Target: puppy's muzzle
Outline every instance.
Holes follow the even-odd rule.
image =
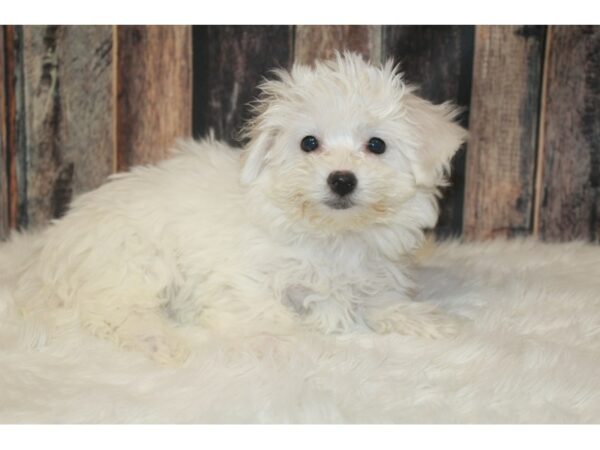
[[[327,181],[329,186],[334,193],[341,197],[347,196],[355,190],[358,181],[356,177],[353,172],[347,171],[336,171],[331,173],[328,177]]]

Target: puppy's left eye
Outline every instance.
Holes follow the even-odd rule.
[[[369,151],[375,154],[380,154],[384,153],[386,149],[386,145],[384,141],[381,139],[376,137],[372,137],[368,142],[367,147]]]

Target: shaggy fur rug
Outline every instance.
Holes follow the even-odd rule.
[[[195,349],[187,366],[179,369],[160,368],[138,355],[113,348],[112,344],[72,331],[33,350],[29,347],[39,333],[35,327],[0,318],[0,421],[6,423],[70,422],[153,423],[227,422],[472,423],[581,423],[600,422],[600,247],[579,243],[544,245],[528,240],[479,244],[444,243],[425,255],[418,276],[421,299],[438,303],[448,311],[466,318],[461,333],[452,340],[429,340],[415,337],[363,335],[329,336],[315,334],[280,336],[266,334],[233,338],[205,335],[199,330],[185,330]]]

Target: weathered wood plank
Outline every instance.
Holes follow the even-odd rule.
[[[26,213],[28,226],[43,224],[49,219],[59,217],[65,213],[73,195],[99,186],[113,170],[114,165],[112,121],[113,110],[112,91],[113,65],[112,61],[113,41],[112,28],[108,26],[25,26],[23,30],[23,53],[26,125],[26,152],[27,156],[26,179]]]
[[[8,102],[7,93],[7,86],[5,77],[6,69],[5,46],[5,26],[0,26],[0,240],[4,239],[8,234],[10,229],[10,223],[9,176],[8,169],[9,165],[7,143],[8,139],[7,132],[7,114],[6,109]]]
[[[534,181],[544,45],[545,26],[478,26],[476,32],[472,95],[471,105],[469,150],[467,154],[463,236],[468,239],[479,239],[528,235],[532,230],[532,214],[534,202]]]
[[[382,30],[381,26],[336,25],[337,26],[297,26],[295,30],[295,39],[294,60],[299,63],[310,64],[316,59],[327,59],[333,56],[335,50],[342,51],[348,50],[357,52],[374,62],[381,62],[381,46]]]
[[[190,26],[118,26],[118,52],[117,115],[116,121],[117,133],[118,165],[119,170],[124,170],[133,165],[154,162],[165,157],[178,138],[191,136],[192,124],[192,38]]]
[[[420,86],[419,94],[436,104],[449,100],[463,107],[470,105],[473,51],[474,45],[474,26],[383,26],[383,59],[391,58],[400,63],[407,82]],[[465,160],[465,147],[457,152],[452,162],[451,187],[444,189],[444,196],[441,202],[440,218],[436,227],[437,236],[457,235],[461,233],[463,208]],[[468,126],[469,120],[468,109],[461,117],[462,125]]]
[[[27,160],[25,126],[26,119],[24,87],[23,58],[23,26],[12,26],[5,26],[5,44],[6,108],[7,120],[6,125],[7,159],[8,165],[7,169],[9,200],[9,222],[11,228],[21,229],[27,227],[27,201],[26,190],[27,186],[26,171]]]
[[[549,240],[588,239],[597,241],[600,237],[600,26],[552,26],[549,33],[546,90],[542,139],[540,176],[542,189],[535,231],[543,238]]]
[[[233,144],[239,143],[235,136],[243,122],[248,116],[247,104],[255,98],[258,92],[256,87],[269,70],[278,67],[290,67],[292,60],[293,38],[293,27],[287,26],[194,26],[194,76],[195,80],[194,99],[194,136],[199,137],[208,133],[209,129],[213,129],[217,138],[223,139]]]

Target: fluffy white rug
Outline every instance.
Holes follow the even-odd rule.
[[[425,257],[418,277],[422,288],[421,297],[467,318],[463,331],[456,339],[432,341],[413,337],[361,335],[337,337],[318,335],[271,336],[265,335],[235,339],[204,335],[198,330],[187,330],[195,352],[186,368],[162,369],[140,356],[113,348],[111,344],[74,332],[33,351],[21,345],[37,330],[0,321],[0,422],[118,422],[122,423],[257,422],[350,422],[387,423],[560,422],[579,423],[600,422],[600,247],[578,243],[546,246],[529,240],[480,244],[444,243]]]

